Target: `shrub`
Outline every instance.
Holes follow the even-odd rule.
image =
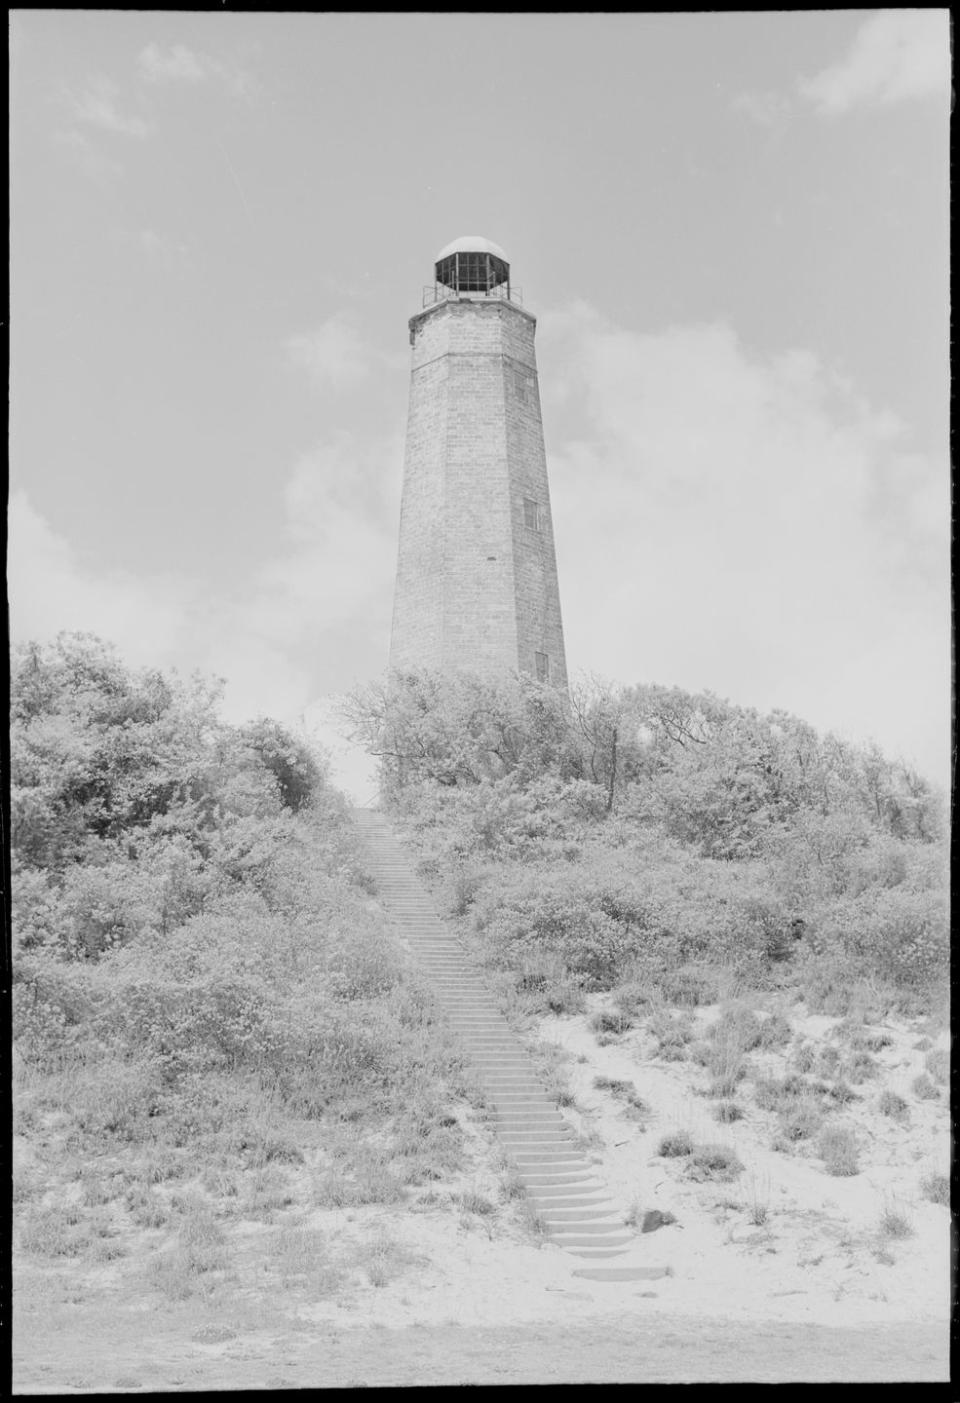
[[[645,1113],[649,1111],[647,1104],[637,1092],[632,1083],[621,1079],[613,1079],[603,1076],[595,1076],[593,1082],[594,1087],[599,1090],[607,1090],[614,1096],[626,1102],[629,1107],[638,1112]]]
[[[691,1153],[686,1173],[691,1177],[726,1182],[733,1181],[743,1170],[744,1166],[732,1148],[721,1144],[696,1145]]]
[[[480,1216],[488,1216],[496,1213],[496,1205],[476,1190],[466,1190],[458,1196],[458,1205],[462,1211],[476,1214]]]
[[[803,1078],[794,1074],[788,1074],[785,1078],[778,1080],[774,1078],[758,1078],[755,1084],[755,1098],[757,1106],[762,1109],[778,1112],[789,1112],[794,1108],[798,1100],[811,1094],[809,1086]]]
[[[861,1099],[842,1078],[828,1087],[827,1094],[837,1105],[846,1105],[857,1101]]]
[[[853,1044],[855,1048],[874,1053],[881,1051],[893,1045],[893,1039],[889,1034],[882,1032],[866,1032],[855,1039]]]
[[[741,1107],[732,1101],[720,1101],[714,1109],[714,1115],[717,1121],[721,1123],[732,1123],[742,1118],[744,1113]]]
[[[90,1239],[88,1232],[75,1221],[71,1222],[70,1215],[58,1207],[32,1208],[27,1211],[20,1224],[18,1234],[19,1245],[23,1251],[39,1256],[52,1257],[68,1257],[81,1255],[89,1245]]]
[[[944,1086],[949,1079],[950,1062],[948,1053],[941,1049],[934,1049],[927,1053],[924,1060],[925,1069],[934,1082]]]
[[[878,1101],[878,1109],[880,1113],[896,1120],[903,1121],[907,1120],[909,1115],[909,1107],[907,1101],[898,1094],[887,1088],[881,1095]]]
[[[660,1139],[657,1154],[663,1157],[681,1157],[689,1155],[693,1152],[694,1145],[691,1135],[685,1130],[680,1129],[669,1133]]]
[[[911,1084],[913,1092],[918,1099],[925,1100],[937,1100],[940,1096],[939,1090],[929,1075],[924,1073],[917,1076]]]
[[[909,1220],[903,1212],[888,1204],[883,1207],[878,1226],[881,1237],[887,1239],[900,1240],[905,1239],[913,1235],[914,1230]]]
[[[923,1178],[920,1185],[923,1196],[931,1202],[950,1207],[950,1181],[948,1175],[932,1172]]]
[[[593,1079],[594,1089],[610,1091],[613,1095],[622,1095],[633,1089],[631,1083],[621,1079],[610,1078],[604,1075],[596,1075]]]
[[[599,1011],[590,1018],[590,1027],[595,1033],[620,1034],[630,1030],[634,1026],[632,1018],[627,1014],[618,1010],[607,1009]]]
[[[735,1004],[724,1011],[710,1029],[710,1036],[713,1041],[737,1048],[741,1052],[746,1052],[760,1046],[762,1033],[761,1021],[753,1011],[746,1006]]]
[[[706,971],[687,969],[681,969],[674,971],[668,971],[660,977],[659,982],[662,995],[666,1001],[686,1008],[692,1008],[712,1002],[716,995],[716,980]]]
[[[825,1128],[820,1134],[817,1147],[826,1169],[829,1174],[839,1177],[853,1176],[859,1173],[857,1136],[850,1127],[839,1125],[832,1125]]]
[[[731,1096],[745,1073],[745,1064],[739,1052],[728,1047],[716,1046],[708,1064],[708,1069],[711,1073],[711,1080],[708,1092],[710,1096],[727,1098]]]
[[[548,1011],[557,1015],[563,1014],[574,1015],[584,1012],[586,1008],[586,997],[580,984],[572,979],[558,982],[547,987],[543,994],[542,1001]]]
[[[794,1141],[812,1138],[820,1129],[823,1122],[823,1115],[816,1103],[811,1100],[800,1100],[793,1109],[783,1114],[781,1118],[781,1132],[788,1141]]]
[[[457,917],[465,916],[474,903],[486,879],[486,873],[481,871],[459,868],[453,874],[449,884],[448,908],[451,914]]]
[[[867,1051],[858,1051],[851,1056],[843,1060],[841,1064],[841,1076],[855,1084],[861,1083],[865,1080],[874,1077],[878,1070],[877,1064]]]
[[[811,1072],[816,1064],[817,1060],[817,1055],[812,1045],[808,1043],[802,1043],[796,1049],[793,1056],[793,1065],[800,1074]]]
[[[759,1045],[765,1049],[775,1049],[788,1045],[792,1037],[792,1029],[788,1020],[780,1014],[774,1014],[763,1021],[760,1031]]]
[[[613,999],[615,1006],[623,1010],[627,1015],[634,1016],[648,1009],[655,1004],[657,997],[648,984],[630,981],[619,986],[613,991]]]
[[[648,1031],[659,1040],[655,1056],[668,1061],[680,1061],[687,1059],[687,1045],[692,1040],[693,1024],[690,1015],[674,1015],[662,1008],[649,1020]]]

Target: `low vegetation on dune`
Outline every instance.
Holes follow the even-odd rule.
[[[496,1160],[492,1129],[470,1072],[377,902],[346,805],[307,742],[268,719],[237,728],[220,720],[216,685],[125,667],[107,646],[87,635],[62,635],[55,644],[15,650],[11,686],[11,825],[14,958],[14,1226],[23,1320],[107,1287],[156,1309],[246,1302],[348,1300],[352,1289],[385,1287],[420,1264],[418,1231],[431,1219],[466,1233],[540,1243],[544,1230],[509,1159]],[[579,1142],[596,1159],[611,1151],[578,1102],[608,1101],[620,1145],[645,1144],[658,1176],[714,1203],[744,1203],[753,1228],[774,1212],[758,1189],[741,1132],[828,1178],[835,1194],[870,1165],[878,1130],[909,1139],[947,1113],[949,1059],[944,1044],[948,927],[944,820],[939,796],[913,771],[777,713],[767,717],[679,689],[586,687],[569,698],[529,680],[501,686],[414,673],[357,694],[348,707],[354,731],[382,761],[382,802],[416,853],[421,873],[519,1026],[577,1025],[580,1056],[547,1040],[530,1049],[550,1096],[575,1119]],[[906,1206],[893,1198],[870,1229],[877,1262],[892,1261],[948,1203],[949,1181],[935,1156]],[[646,1068],[690,1089],[703,1113],[686,1120],[660,1108]],[[629,1183],[630,1222],[644,1233],[675,1224],[679,1215],[640,1202]],[[196,1327],[221,1340],[235,1327],[209,1313]],[[892,1087],[885,1072],[906,1046],[910,1070]]]
[[[53,646],[21,648],[13,658],[11,713],[16,1168],[14,1186],[16,1245],[37,1266],[76,1261],[130,1268],[140,1290],[174,1299],[208,1295],[239,1279],[243,1225],[274,1232],[277,1247],[263,1259],[285,1279],[337,1282],[345,1275],[308,1221],[316,1208],[396,1203],[458,1173],[464,1158],[463,1108],[472,1092],[457,1051],[370,896],[345,802],[326,782],[323,763],[304,742],[269,720],[232,728],[218,719],[216,686],[127,669],[107,647],[89,636],[63,635]],[[353,1273],[386,1280],[390,1268],[382,1248],[351,1255]]]
[[[945,1033],[948,978],[948,866],[942,797],[909,767],[814,729],[783,711],[764,716],[715,698],[662,687],[617,688],[591,683],[565,695],[527,679],[501,685],[414,672],[355,694],[348,709],[355,733],[380,758],[383,801],[419,856],[420,871],[521,1022],[564,1016],[582,1019],[597,1048],[670,1070],[704,1102],[704,1115],[724,1126],[741,1122],[773,1152],[814,1163],[828,1176],[856,1177],[876,1136],[865,1128],[869,1116],[895,1135],[924,1101],[936,1107],[945,1093],[949,1053],[926,1034]],[[681,1128],[662,1136],[660,1153],[698,1177],[737,1176],[743,1165]],[[890,1020],[904,1026],[915,1075],[892,1090],[883,1081],[894,1065],[906,1065]]]
[[[948,953],[945,823],[941,797],[916,772],[870,748],[823,736],[783,711],[764,716],[707,695],[660,687],[583,687],[567,703],[561,692],[525,679],[509,686],[412,673],[355,694],[349,709],[355,732],[381,760],[383,799],[419,850],[422,871],[492,969],[509,972],[518,993],[544,1007],[572,1011],[584,992],[612,991],[617,1010],[598,1031],[616,1037],[618,1024],[651,1000],[688,1009],[712,1002],[734,983],[752,990],[793,989],[813,1012],[841,1016],[872,1003],[910,1014],[941,1007]],[[792,1035],[788,1022],[745,1015],[716,1043],[717,1078],[729,1081],[729,1064],[758,1046],[786,1045]],[[688,1040],[678,1020],[663,1026],[661,1042],[679,1057]]]

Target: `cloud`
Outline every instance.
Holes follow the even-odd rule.
[[[150,130],[146,122],[136,116],[126,116],[119,111],[117,104],[118,88],[108,80],[98,77],[87,90],[78,96],[72,96],[71,102],[75,119],[104,131],[137,138],[144,138]]]
[[[874,410],[806,350],[763,356],[747,352],[727,325],[682,326],[647,336],[618,328],[582,305],[540,317],[540,357],[568,664],[628,681],[652,681],[713,690],[758,707],[784,706],[823,728],[842,727],[912,754],[942,774],[949,742],[949,496],[947,467],[908,451],[906,429],[890,413]]]
[[[142,578],[125,571],[98,569],[81,561],[69,543],[55,532],[31,504],[25,492],[12,494],[8,515],[8,585],[11,637],[16,640],[50,639],[60,631],[91,631],[123,642],[125,655],[138,666],[174,657],[192,601],[189,584],[171,577]]]
[[[238,66],[226,63],[207,54],[197,52],[179,43],[164,51],[156,44],[151,42],[138,56],[138,66],[142,75],[151,83],[177,83],[196,84],[213,79],[221,83],[235,96],[243,96],[250,91],[252,84],[251,76]]]
[[[284,345],[291,364],[306,371],[315,384],[336,389],[344,389],[358,384],[368,376],[372,365],[372,357],[353,320],[347,314],[337,314],[313,330],[290,337]]]
[[[780,126],[791,113],[792,105],[786,97],[773,91],[763,92],[744,92],[736,96],[731,103],[732,110],[741,111],[759,125],[770,128]]]
[[[825,115],[840,115],[858,106],[884,105],[932,96],[947,97],[950,92],[951,75],[949,11],[945,9],[885,9],[867,19],[856,34],[850,52],[843,61],[798,84],[800,94]]]
[[[92,632],[113,642],[132,665],[172,666],[227,678],[224,715],[237,722],[262,712],[294,723],[323,695],[349,688],[355,680],[381,671],[387,655],[402,444],[396,437],[360,440],[343,433],[299,458],[283,489],[287,541],[281,551],[252,565],[244,590],[234,594],[197,577],[137,575],[88,563],[37,512],[23,491],[16,493],[10,503],[8,573],[12,640],[49,640],[62,630]],[[343,753],[344,743],[324,721],[326,741]]]
[[[401,461],[401,446],[385,440],[365,445],[344,433],[330,443],[318,446],[299,460],[285,488],[284,497],[290,546],[284,554],[266,563],[254,574],[254,593],[247,610],[246,624],[258,633],[295,648],[324,631],[364,624],[370,632],[386,629],[395,562],[395,514],[382,485],[400,474],[383,471],[386,462],[392,467]]]
[[[159,233],[152,229],[140,229],[133,237],[146,258],[166,269],[171,270],[181,266],[184,259],[188,254],[188,248],[184,242],[169,235]]]
[[[105,184],[123,174],[123,167],[121,163],[103,153],[83,134],[75,130],[56,132],[53,138],[54,142],[64,148],[74,162],[82,172],[99,183]]]

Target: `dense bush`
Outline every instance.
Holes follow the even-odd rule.
[[[908,767],[887,761],[875,747],[853,747],[779,711],[765,717],[712,696],[659,687],[612,688],[593,683],[573,689],[570,697],[525,679],[496,685],[465,675],[449,679],[422,671],[354,696],[350,712],[356,733],[381,760],[385,799],[421,852],[421,872],[444,892],[448,909],[465,923],[496,966],[517,968],[536,954],[554,953],[586,988],[609,989],[629,977],[632,988],[674,990],[689,1004],[705,1000],[721,967],[753,986],[800,982],[812,1006],[842,1013],[867,979],[923,1001],[943,978],[948,952],[943,807],[932,787]],[[675,978],[692,963],[700,973],[681,987]]]
[[[410,1127],[411,1118],[429,1128],[460,1069],[392,939],[371,904],[345,802],[326,784],[323,760],[273,721],[233,729],[218,720],[216,687],[127,670],[98,639],[63,635],[51,648],[23,648],[14,655],[12,686],[14,1038],[32,1088],[29,1104],[63,1106],[76,1134],[184,1148],[214,1138],[224,1154],[262,1136],[277,1106],[293,1117],[361,1119],[379,1135],[395,1121],[395,1140],[435,1141]]]

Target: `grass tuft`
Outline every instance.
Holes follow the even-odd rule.
[[[911,1088],[915,1096],[921,1100],[938,1100],[940,1096],[939,1088],[928,1074],[924,1073],[919,1075],[912,1081]]]
[[[686,1171],[690,1177],[722,1182],[730,1182],[742,1172],[744,1167],[732,1147],[721,1144],[706,1144],[694,1146]]]
[[[792,1039],[793,1031],[789,1022],[783,1015],[776,1013],[764,1020],[760,1029],[760,1047],[766,1050],[773,1050],[787,1046]]]
[[[781,1130],[784,1137],[791,1142],[810,1139],[818,1133],[823,1123],[823,1115],[817,1103],[812,1099],[805,1098],[798,1101],[794,1107],[781,1116]]]
[[[849,1177],[859,1173],[857,1136],[850,1127],[839,1125],[832,1125],[821,1131],[817,1147],[828,1173],[838,1177]]]
[[[931,1172],[922,1179],[920,1186],[923,1196],[930,1202],[948,1207],[950,1206],[950,1181],[947,1175],[935,1172]]]
[[[881,1114],[903,1123],[909,1119],[909,1104],[903,1097],[887,1088],[878,1099],[878,1109]]]
[[[913,1227],[906,1215],[900,1210],[889,1204],[885,1204],[878,1225],[881,1238],[889,1240],[901,1240],[911,1237],[914,1232]]]
[[[680,1129],[669,1133],[661,1138],[658,1147],[657,1154],[663,1157],[680,1157],[690,1155],[694,1148],[694,1143],[689,1133],[685,1130]]]

